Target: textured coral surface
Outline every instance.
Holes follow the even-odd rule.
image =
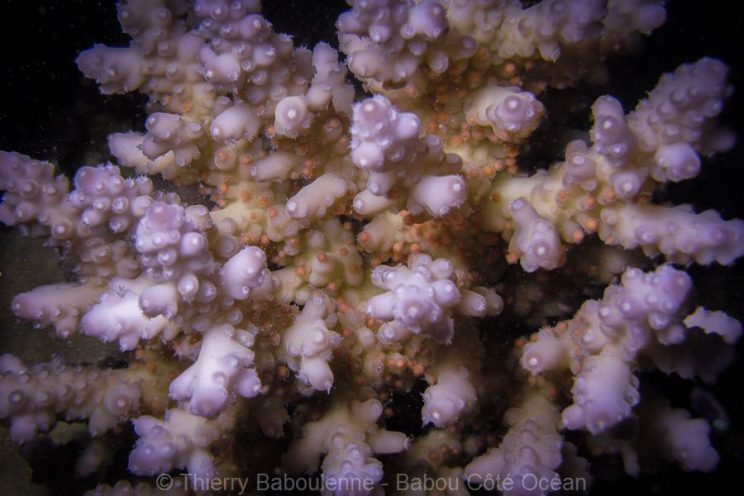
[[[97,137],[71,151],[35,148],[15,131],[4,136],[0,176],[4,258],[22,252],[3,272],[3,289],[14,317],[4,324],[0,364],[0,416],[36,476],[59,494],[158,494],[170,480],[169,493],[276,493],[307,488],[327,494],[423,494],[601,492],[622,472],[639,487],[677,488],[686,481],[713,491],[737,462],[740,434],[728,384],[741,330],[739,258],[744,252],[744,210],[736,208],[737,175],[727,163],[737,142],[731,101],[736,80],[725,50],[697,48],[662,64],[644,59],[644,46],[664,52],[655,32],[680,28],[661,0],[495,0],[351,0],[336,21],[337,40],[292,29],[304,16],[253,0],[128,0],[116,6],[122,35],[79,51],[76,66],[114,106],[99,108],[85,100],[65,123],[48,123],[76,137],[88,126]],[[683,471],[709,475],[668,481]],[[35,16],[55,15],[53,6],[41,6]],[[22,321],[39,329],[16,332]],[[46,491],[26,484],[16,492]]]

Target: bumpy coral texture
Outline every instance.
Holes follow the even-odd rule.
[[[12,312],[65,338],[75,333],[118,343],[130,365],[111,370],[56,361],[32,366],[9,354],[0,357],[0,412],[17,444],[51,431],[59,421],[87,422],[90,444],[79,461],[80,475],[90,474],[113,459],[96,439],[131,422],[137,439],[129,454],[129,473],[145,477],[180,470],[199,477],[252,475],[268,463],[294,477],[322,472],[328,494],[381,494],[399,472],[462,484],[455,495],[509,476],[514,484],[505,494],[545,494],[556,487],[532,482],[573,477],[591,482],[591,465],[562,434],[570,430],[591,454],[621,454],[625,470],[633,476],[666,460],[686,470],[713,471],[720,457],[709,441],[710,426],[644,384],[642,372],[651,368],[712,383],[729,362],[742,325],[719,309],[698,307],[687,264],[731,264],[744,253],[744,222],[651,200],[666,183],[694,179],[709,155],[730,149],[733,135],[716,120],[732,90],[724,63],[707,57],[667,73],[630,112],[610,95],[593,103],[591,129],[565,145],[560,161],[529,174],[519,152],[551,111],[540,101],[546,90],[602,81],[602,60],[634,45],[666,20],[662,0],[545,0],[525,8],[518,0],[354,0],[337,21],[341,55],[328,44],[295,48],[291,36],[274,32],[255,0],[122,0],[118,19],[133,41],[127,47],[94,46],[79,55],[77,66],[107,94],[139,91],[149,98],[143,130],[110,135],[111,162],[80,168],[71,183],[48,163],[11,152],[0,152],[0,220],[57,248],[74,277],[72,281],[40,287],[14,297]],[[384,426],[401,424],[398,398],[420,395],[419,436]],[[155,494],[157,490],[139,481],[107,481],[92,494]],[[187,204],[178,193],[156,189],[152,175],[203,195],[204,204]],[[349,81],[353,75],[368,93],[355,92]]]

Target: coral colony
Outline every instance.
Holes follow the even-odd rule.
[[[547,91],[606,79],[603,60],[634,45],[666,20],[663,0],[546,0],[526,7],[516,0],[353,0],[337,22],[341,54],[326,43],[300,48],[261,16],[258,0],[128,0],[119,4],[119,22],[132,41],[129,47],[94,46],[80,54],[76,65],[107,94],[139,92],[148,96],[145,131],[110,135],[111,162],[79,168],[72,181],[54,172],[54,165],[12,152],[0,153],[1,222],[49,241],[73,269],[74,281],[38,287],[14,297],[13,314],[66,337],[79,332],[131,351],[127,368],[106,369],[93,365],[29,364],[8,353],[0,358],[0,413],[16,443],[23,444],[65,422],[86,422],[90,441],[77,462],[80,477],[94,472],[112,458],[101,438],[132,425],[136,442],[128,448],[128,480],[108,481],[90,493],[106,495],[201,492],[238,477],[245,490],[279,492],[320,478],[324,494],[463,494],[479,488],[511,494],[537,494],[590,487],[592,456],[615,455],[632,477],[663,462],[687,471],[713,471],[719,460],[707,421],[673,405],[639,375],[649,369],[711,383],[730,362],[742,325],[719,309],[699,307],[685,265],[731,264],[744,253],[744,222],[652,200],[665,184],[695,178],[707,156],[732,148],[735,137],[715,121],[732,90],[724,63],[709,57],[691,61],[662,76],[632,110],[608,94],[594,101],[589,132],[566,141],[558,162],[535,172],[520,154],[549,111],[541,100]],[[401,430],[396,399],[422,395],[413,430]],[[200,192],[204,202],[192,204],[154,186],[151,177]],[[540,291],[540,281],[562,278],[558,295]],[[262,457],[277,460],[270,472],[256,473]],[[508,332],[518,316],[527,330],[521,337]],[[591,296],[578,289],[591,284],[606,288]],[[352,88],[353,76],[367,93]]]

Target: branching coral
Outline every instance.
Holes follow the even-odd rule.
[[[109,136],[110,162],[79,168],[71,182],[47,163],[15,152],[0,152],[0,219],[58,250],[71,279],[18,294],[10,305],[15,315],[68,339],[76,333],[119,345],[127,366],[110,370],[59,361],[29,366],[10,353],[0,357],[0,417],[8,420],[13,441],[25,444],[67,422],[87,421],[89,438],[79,474],[89,474],[112,459],[96,439],[120,434],[130,420],[138,440],[129,448],[128,471],[140,477],[183,471],[195,480],[247,476],[259,492],[262,458],[276,461],[273,473],[298,478],[321,474],[326,494],[462,494],[479,486],[512,494],[543,494],[593,479],[585,454],[620,454],[626,471],[634,476],[666,459],[689,471],[713,471],[720,457],[709,440],[710,426],[643,382],[650,369],[712,384],[731,360],[742,325],[720,309],[700,306],[684,264],[729,265],[744,253],[744,222],[687,205],[668,205],[658,200],[666,185],[696,178],[710,155],[732,149],[735,137],[717,120],[733,90],[724,62],[705,57],[665,74],[630,113],[609,94],[593,101],[591,128],[564,141],[553,165],[530,173],[530,140],[551,117],[550,93],[607,81],[604,61],[632,47],[666,20],[662,0],[546,0],[527,7],[515,0],[358,0],[337,20],[340,54],[327,43],[297,48],[289,35],[275,32],[254,0],[124,0],[118,5],[120,26],[133,39],[128,47],[95,46],[80,54],[76,65],[107,94],[138,92],[146,96],[148,115],[141,129]],[[108,480],[95,494],[151,493],[151,487]],[[247,435],[253,441],[283,439],[248,457],[240,456]],[[400,418],[402,397],[415,397],[416,421]],[[350,85],[354,76],[367,94]]]

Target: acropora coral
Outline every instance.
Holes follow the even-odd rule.
[[[90,358],[32,363],[8,352],[0,356],[0,413],[14,442],[25,447],[46,435],[63,443],[73,433],[81,447],[74,468],[89,494],[277,493],[308,489],[325,494],[466,494],[480,491],[530,495],[588,490],[608,457],[632,477],[672,463],[684,471],[712,472],[721,461],[710,435],[716,420],[702,411],[719,405],[706,389],[732,361],[742,324],[694,290],[702,266],[731,266],[744,252],[744,223],[715,211],[666,201],[669,185],[693,183],[713,157],[733,149],[737,136],[719,118],[734,90],[725,61],[710,57],[694,58],[663,74],[634,107],[597,90],[610,82],[610,61],[638,49],[666,19],[664,0],[352,0],[336,22],[338,45],[301,46],[262,16],[259,0],[121,0],[117,19],[131,43],[121,46],[94,45],[77,56],[77,68],[107,95],[144,94],[147,115],[139,129],[109,134],[107,158],[78,168],[69,179],[50,162],[11,151],[0,152],[0,221],[56,250],[67,279],[19,293],[10,304],[14,316],[66,339],[81,335],[117,346],[119,361],[92,363]],[[659,377],[696,385],[696,406],[670,396]],[[562,112],[574,112],[584,109],[588,126],[558,126]],[[553,138],[552,164],[534,158],[547,134]],[[576,95],[588,89],[598,97],[583,107]]]

